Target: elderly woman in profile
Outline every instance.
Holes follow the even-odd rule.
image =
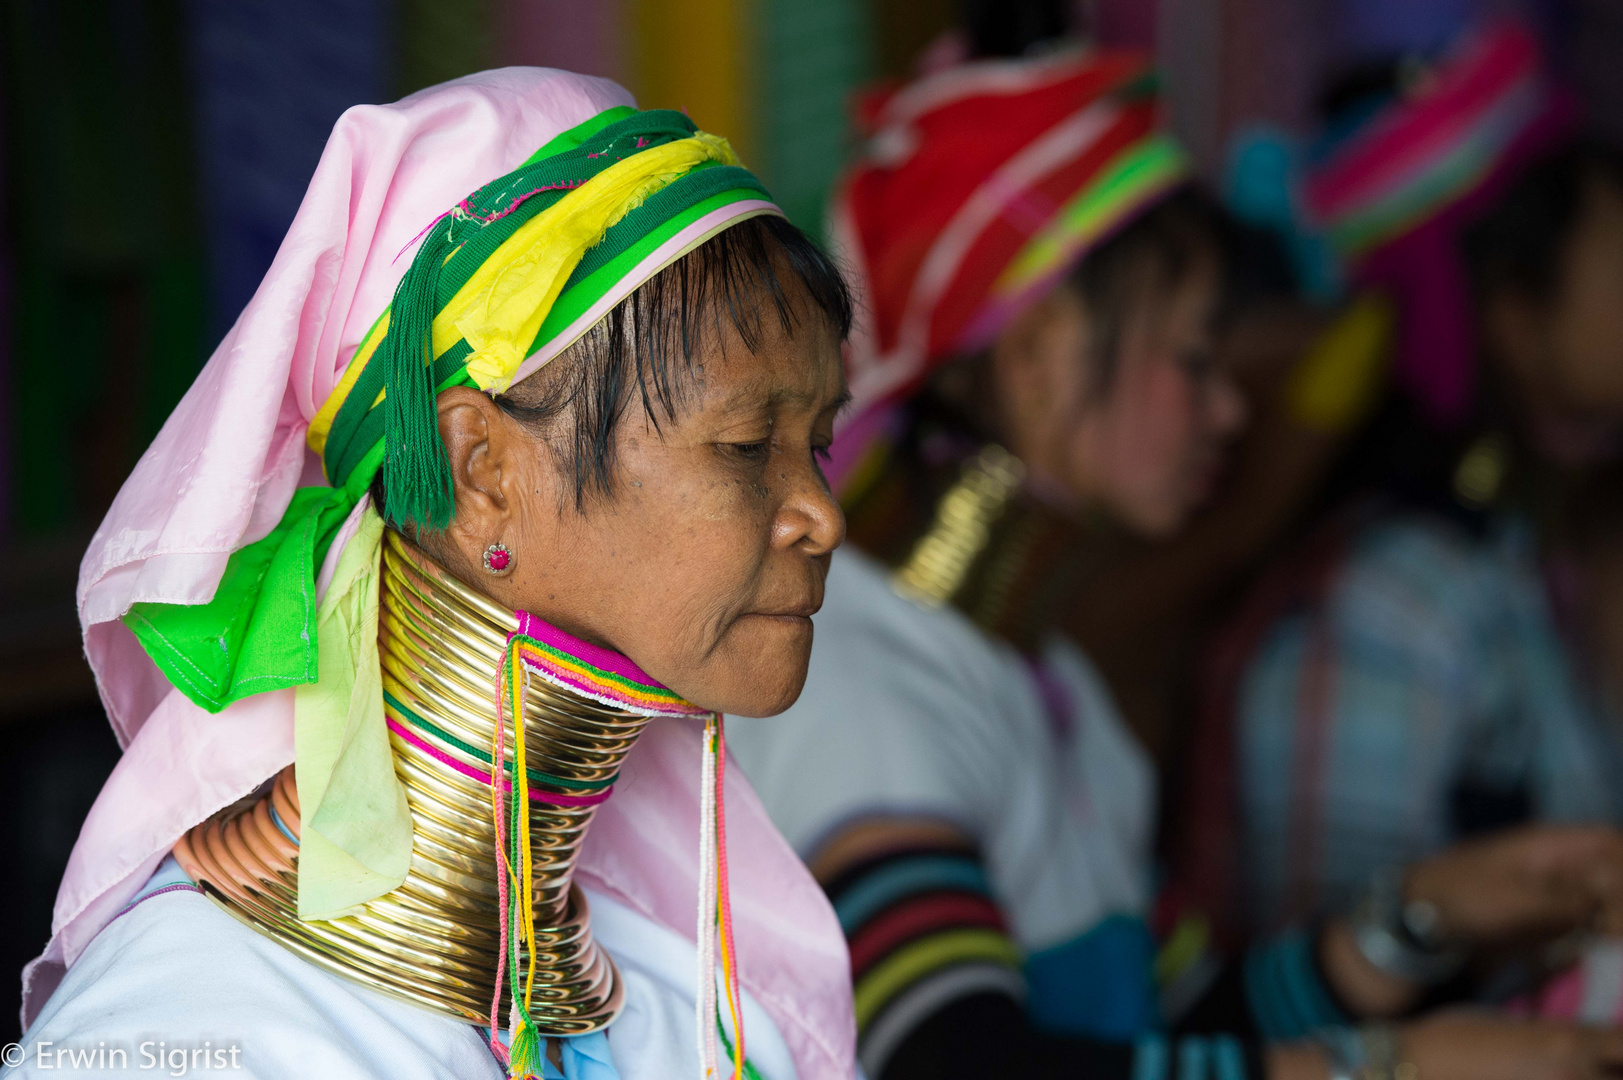
[[[845,527],[818,465],[845,393],[839,350],[852,314],[843,281],[720,140],[678,113],[637,110],[614,84],[552,71],[509,68],[430,89],[392,106],[354,108],[339,121],[289,235],[263,285],[124,488],[85,558],[80,594],[88,654],[127,753],[90,814],[59,896],[54,939],[25,975],[25,1074],[57,1068],[62,1050],[97,1048],[105,1072],[181,1048],[191,1069],[211,1067],[220,1050],[250,1076],[669,1077],[709,1070],[789,1080],[852,1075],[854,1036],[843,940],[825,899],[726,762],[720,712],[773,715],[800,694],[829,558]]]

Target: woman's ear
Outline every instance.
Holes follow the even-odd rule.
[[[478,566],[488,545],[505,540],[510,543],[519,526],[515,519],[523,494],[523,486],[541,483],[533,464],[538,456],[521,426],[506,415],[490,396],[472,387],[452,387],[437,395],[438,429],[448,457],[455,493],[455,516],[445,538],[460,554],[465,565]]]

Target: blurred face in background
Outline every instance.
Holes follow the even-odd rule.
[[[1615,453],[1623,433],[1623,190],[1597,178],[1586,184],[1582,209],[1562,250],[1556,288],[1548,298],[1531,298],[1506,289],[1487,300],[1484,321],[1490,354],[1498,358],[1513,389],[1512,399],[1525,405],[1533,447],[1561,464],[1578,465]]]
[[[1244,424],[1247,407],[1228,373],[1211,365],[1212,324],[1221,285],[1216,251],[1200,251],[1174,277],[1150,260],[1128,269],[1140,278],[1118,292],[1124,303],[1108,315],[1091,309],[1080,290],[1068,285],[1056,289],[1015,322],[993,347],[992,363],[1005,439],[1031,470],[1038,492],[1049,491],[1076,507],[1101,509],[1131,530],[1152,538],[1173,534],[1211,496],[1232,441]]]

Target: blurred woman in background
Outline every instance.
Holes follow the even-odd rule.
[[[1331,150],[1310,170],[1304,199],[1361,288],[1393,305],[1399,320],[1394,402],[1355,448],[1340,485],[1360,492],[1285,565],[1269,576],[1215,648],[1203,695],[1207,710],[1194,750],[1183,869],[1196,899],[1242,933],[1375,902],[1402,865],[1470,837],[1536,821],[1623,821],[1623,729],[1619,729],[1615,497],[1598,467],[1614,457],[1623,436],[1623,156],[1570,139],[1564,102],[1549,86],[1530,36],[1512,25],[1480,29],[1439,65],[1344,94]]]
[[[1085,656],[1057,630],[1070,605],[1084,602],[1098,540],[1116,530],[1167,537],[1209,496],[1246,410],[1227,373],[1208,362],[1223,290],[1224,246],[1214,212],[1190,187],[1181,153],[1159,129],[1152,72],[1137,55],[1059,49],[1020,59],[978,59],[942,69],[873,103],[866,154],[845,183],[834,226],[841,253],[858,272],[867,324],[854,333],[848,367],[859,410],[833,451],[856,552],[835,557],[806,692],[785,723],[734,723],[731,742],[775,819],[829,892],[850,944],[861,1061],[875,1080],[958,1076],[1321,1077],[1416,1064],[1427,1077],[1525,1076],[1560,1068],[1587,1077],[1623,1060],[1623,1036],[1463,1017],[1357,1029],[1358,1020],[1401,1014],[1413,1001],[1414,984],[1372,965],[1344,923],[1290,933],[1231,965],[1196,963],[1158,999],[1155,944],[1144,921],[1150,902],[1156,773]],[[1560,930],[1616,910],[1619,898],[1575,867],[1623,868],[1623,840],[1609,833],[1559,836],[1559,858],[1541,865],[1515,846],[1437,859],[1413,874],[1414,900],[1471,943]],[[1491,891],[1502,901],[1484,912],[1470,901]]]

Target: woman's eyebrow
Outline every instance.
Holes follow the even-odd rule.
[[[763,397],[753,388],[739,388],[726,397],[721,404],[722,411],[733,412],[749,409],[761,409],[772,410],[785,405],[817,407],[819,412],[844,409],[852,400],[852,396],[842,377],[840,390],[833,398],[825,400],[824,395],[814,390],[788,387],[774,388]]]
[[[842,409],[853,399],[842,372],[838,392],[831,399],[815,390],[790,388],[781,388],[773,392],[769,397],[769,402],[773,405],[788,404],[820,407],[819,411],[837,410]]]

